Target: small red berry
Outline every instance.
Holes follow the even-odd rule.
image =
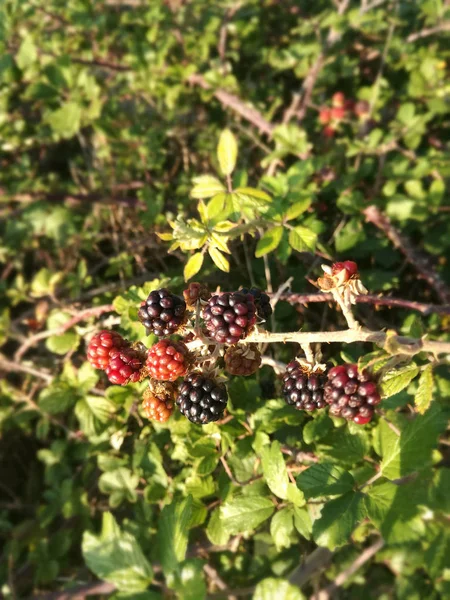
[[[185,344],[181,342],[176,342],[169,340],[162,340],[151,347],[149,351],[146,363],[150,377],[160,381],[175,381],[177,378],[185,375],[189,366],[189,351]]]
[[[331,119],[331,112],[329,108],[322,108],[319,112],[319,121],[321,124],[325,124],[325,125],[329,123]]]
[[[345,116],[345,109],[342,105],[342,107],[335,107],[331,109],[330,114],[332,120],[336,120],[338,121],[342,120]]]
[[[330,126],[327,126],[323,128],[323,135],[328,138],[332,138],[335,136],[336,130],[334,127]]]
[[[346,269],[350,276],[356,275],[358,272],[358,268],[357,264],[353,261],[344,261],[344,268]]]
[[[111,350],[117,350],[127,345],[127,343],[118,332],[103,330],[93,336],[88,346],[87,353],[87,358],[89,362],[94,368],[104,370],[108,367],[110,354]]]
[[[332,275],[335,276],[340,275],[341,281],[346,282],[352,277],[356,276],[358,273],[358,267],[356,263],[352,261],[346,261],[342,262],[337,262],[332,265]]]
[[[109,362],[106,371],[109,381],[114,384],[121,385],[125,385],[129,383],[139,381],[141,377],[141,371],[143,367],[143,362],[139,353],[129,346],[121,349],[111,351],[109,357]]]
[[[365,417],[360,414],[357,414],[353,419],[353,421],[357,424],[362,425],[366,424],[371,421],[372,415],[366,416]]]
[[[345,96],[343,92],[336,92],[332,97],[332,105],[333,107],[338,108],[344,107],[345,103]]]

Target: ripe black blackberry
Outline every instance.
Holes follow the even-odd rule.
[[[184,322],[186,310],[186,303],[182,298],[173,294],[168,290],[164,288],[163,289],[152,291],[145,302],[142,303],[138,313],[138,317],[141,322],[146,328],[148,332],[152,332],[158,336],[165,336],[173,334],[177,331]]]
[[[269,296],[264,292],[258,288],[254,287],[249,288],[251,289],[243,288],[238,291],[247,294],[249,293],[253,296],[256,308],[256,312],[259,319],[267,321],[269,319],[273,312]]]
[[[207,328],[211,336],[216,342],[224,344],[234,344],[247,336],[256,321],[256,309],[254,299],[251,293],[235,292],[226,292],[219,295],[213,295],[206,306],[203,310],[203,318]]]
[[[282,390],[286,403],[293,406],[298,410],[314,411],[325,407],[326,403],[324,399],[324,386],[326,382],[326,376],[324,372],[320,370],[314,372],[305,364],[301,364],[298,360],[293,360],[287,365],[285,374],[283,376],[283,386]]]
[[[225,410],[228,399],[228,395],[225,385],[216,381],[211,377],[194,372],[188,375],[180,385],[176,399],[176,403],[179,408],[181,413],[188,418],[191,422],[202,425],[219,420],[222,416]]]
[[[364,370],[360,371],[356,364],[348,364],[334,367],[328,371],[328,380],[325,386],[324,395],[325,400],[330,406],[330,413],[335,416],[339,416],[362,425],[367,423],[371,420],[374,413],[374,407],[381,402],[381,397],[377,385],[376,379],[368,371]]]

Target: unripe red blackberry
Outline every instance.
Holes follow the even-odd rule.
[[[179,408],[181,413],[185,416],[192,422],[198,424],[205,424],[219,420],[222,416],[225,410],[228,399],[228,395],[225,385],[208,376],[196,372],[192,372],[186,377],[179,387],[176,399],[176,403]]]
[[[324,399],[324,387],[326,380],[326,375],[322,370],[313,371],[305,365],[302,365],[298,360],[293,360],[287,365],[285,373],[283,376],[283,386],[282,390],[286,403],[293,406],[298,410],[304,410],[311,411],[325,407],[326,403]]]
[[[93,336],[88,346],[87,353],[87,358],[89,362],[94,368],[104,370],[108,367],[109,361],[109,355],[112,350],[117,350],[128,345],[128,344],[118,332],[103,330]]]
[[[328,371],[328,380],[325,386],[324,396],[325,400],[330,406],[330,414],[342,417],[348,420],[352,420],[358,424],[364,424],[370,421],[374,413],[374,407],[381,402],[381,397],[377,385],[376,380],[368,371],[364,370],[360,371],[356,364],[348,364],[334,367]]]
[[[141,304],[138,313],[138,318],[148,331],[153,333],[158,336],[165,336],[173,334],[180,328],[184,321],[186,309],[186,303],[182,298],[173,294],[168,290],[165,288],[151,292],[146,301]]]
[[[149,388],[147,388],[143,396],[142,409],[145,415],[148,419],[163,423],[167,421],[172,414],[174,409],[173,392],[170,388],[154,392]]]
[[[147,367],[150,377],[160,381],[175,381],[177,378],[185,375],[189,366],[190,361],[190,357],[188,349],[184,343],[164,339],[160,341],[152,346],[149,351],[146,362]]]
[[[140,380],[144,361],[140,352],[128,346],[122,348],[117,350],[115,349],[110,352],[108,365],[106,369],[106,373],[110,382],[117,385],[125,385],[129,383],[136,382]]]
[[[203,284],[196,282],[191,282],[188,286],[183,292],[183,297],[188,307],[194,307],[199,300],[207,301],[211,296],[207,286]]]
[[[241,345],[229,347],[224,354],[225,370],[232,375],[243,376],[249,376],[255,373],[259,369],[261,362],[261,355],[256,345],[254,344],[250,344],[246,346]]]
[[[353,261],[345,261],[343,262],[337,262],[332,265],[332,276],[340,276],[340,280],[341,278],[343,283],[347,281],[352,277],[358,276],[358,268],[357,264]]]
[[[249,288],[251,289],[243,288],[239,290],[242,293],[247,294],[249,293],[253,296],[256,309],[256,312],[258,319],[267,321],[269,319],[273,312],[269,296],[264,292],[258,288],[254,287]]]
[[[240,292],[226,292],[220,295],[213,295],[206,306],[203,311],[203,317],[207,328],[212,338],[217,342],[223,344],[234,344],[247,336],[256,321],[256,309],[253,295]]]

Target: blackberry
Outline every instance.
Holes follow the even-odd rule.
[[[110,382],[119,385],[125,385],[132,382],[138,382],[141,378],[141,372],[143,368],[143,359],[141,353],[129,346],[126,346],[120,349],[115,349],[110,352],[108,365],[106,369],[106,373]]]
[[[200,300],[206,301],[212,296],[208,289],[206,285],[197,282],[193,282],[188,285],[188,288],[183,291],[183,296],[187,306],[191,308],[195,307],[196,303]]]
[[[234,346],[227,349],[224,355],[225,368],[228,373],[239,376],[249,376],[255,373],[259,369],[261,362],[261,355],[255,343],[247,346]]]
[[[324,399],[324,386],[326,382],[326,376],[323,371],[311,372],[306,365],[300,364],[297,360],[293,360],[287,365],[285,374],[283,376],[283,386],[282,390],[286,403],[293,406],[298,410],[304,410],[311,411],[325,407],[326,403]]]
[[[249,293],[237,292],[226,292],[220,295],[213,295],[206,306],[203,311],[203,316],[207,328],[212,338],[217,342],[223,344],[234,344],[247,336],[256,321],[256,309],[253,296]]]
[[[155,392],[149,388],[146,389],[143,396],[142,409],[145,416],[149,419],[163,423],[167,421],[172,414],[174,409],[173,396],[173,389],[168,387]]]
[[[330,413],[335,416],[339,416],[352,421],[358,424],[363,424],[367,423],[372,419],[374,412],[374,407],[381,402],[381,398],[375,378],[366,370],[359,371],[357,364],[348,364],[346,365],[341,365],[331,368],[328,373],[328,380],[325,386],[324,396],[325,400],[330,406]]]
[[[249,288],[251,289],[243,288],[239,290],[242,293],[247,294],[249,293],[253,296],[256,309],[256,313],[259,319],[266,321],[269,319],[273,312],[269,296],[264,292],[258,288],[254,287]]]
[[[152,291],[145,302],[142,303],[138,313],[138,318],[148,331],[153,333],[158,336],[166,336],[175,333],[180,327],[184,321],[186,310],[186,303],[182,298],[173,294],[168,290],[164,288],[163,289]]]
[[[123,339],[121,335],[113,331],[102,330],[93,336],[88,346],[87,353],[87,358],[89,362],[94,368],[104,370],[108,367],[109,361],[109,355],[112,350],[117,350],[127,345],[127,342]]]
[[[356,277],[358,274],[358,268],[357,264],[353,261],[345,261],[343,262],[338,262],[333,264],[331,268],[332,268],[332,276],[339,276],[342,282],[346,282],[352,277]]]
[[[222,416],[226,408],[228,397],[226,388],[223,383],[219,383],[209,376],[198,373],[190,373],[180,385],[176,399],[176,403],[179,408],[181,413],[185,416],[192,422],[198,424],[205,424],[219,420]]]
[[[179,377],[185,375],[189,366],[190,358],[188,349],[184,343],[180,342],[176,342],[169,340],[161,340],[150,348],[147,358],[146,364],[150,377],[160,381],[174,381]]]

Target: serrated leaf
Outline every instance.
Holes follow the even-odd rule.
[[[260,190],[254,188],[248,187],[241,187],[243,188],[238,188],[234,190],[236,193],[241,194],[245,196],[249,196],[251,198],[265,202],[271,202],[271,196],[266,193]]]
[[[331,419],[324,413],[319,413],[314,419],[306,424],[303,429],[303,438],[306,444],[309,444],[322,438],[328,433],[331,428],[333,423]]]
[[[304,494],[307,499],[318,497],[343,494],[351,490],[355,482],[352,476],[349,472],[342,468],[329,463],[318,463],[310,467],[301,473],[297,478],[297,485]]]
[[[283,226],[276,226],[264,233],[264,235],[259,239],[256,247],[255,256],[259,258],[269,253],[276,249],[281,241],[283,234]]]
[[[252,600],[305,600],[305,596],[301,592],[298,587],[294,586],[284,579],[270,578],[266,578],[257,584]]]
[[[383,397],[388,398],[398,393],[407,387],[409,384],[419,372],[419,368],[414,365],[409,365],[401,369],[389,371],[382,378],[380,386]]]
[[[313,538],[319,546],[324,546],[333,551],[335,549],[348,543],[351,535],[356,526],[365,517],[365,509],[363,499],[363,494],[359,492],[348,492],[343,496],[330,501],[323,507],[320,518],[313,523]]]
[[[312,525],[311,518],[306,508],[294,507],[294,523],[295,527],[300,534],[306,539],[311,539]]]
[[[228,273],[230,269],[230,265],[228,260],[217,248],[213,246],[208,246],[208,252],[211,258],[217,267],[221,270]]]
[[[184,268],[184,275],[185,281],[187,281],[196,275],[200,270],[203,264],[204,256],[203,252],[197,252],[192,255],[188,260]]]
[[[265,480],[272,493],[282,499],[288,499],[288,490],[289,480],[285,463],[280,447],[280,443],[274,440],[271,445],[263,448],[261,452],[261,463]]]
[[[417,409],[420,414],[424,414],[428,409],[432,401],[434,384],[433,379],[433,368],[431,365],[427,365],[424,370],[423,370],[419,379],[418,389],[415,396],[415,405]]]
[[[272,518],[270,526],[270,531],[275,545],[278,551],[291,546],[291,536],[294,529],[293,518],[293,509],[286,507],[276,513]]]
[[[86,531],[83,536],[82,551],[85,562],[91,571],[100,579],[112,583],[119,589],[130,593],[144,591],[153,580],[153,574],[151,566],[145,557],[138,542],[134,536],[127,532],[122,532],[115,521],[111,513],[107,512],[103,514],[102,533],[98,536]]]
[[[291,205],[286,212],[284,216],[285,216],[286,221],[292,220],[298,217],[306,211],[310,207],[311,203],[311,198],[305,198]]]
[[[224,176],[231,175],[235,167],[238,153],[238,147],[236,139],[232,132],[228,129],[225,129],[220,136],[217,150],[217,154],[220,168]]]
[[[120,467],[114,470],[106,472],[101,475],[99,479],[99,488],[101,492],[110,496],[110,503],[112,507],[116,507],[120,505],[123,500],[134,503],[137,499],[136,489],[139,484],[139,476],[133,473],[128,469],[124,467]]]
[[[446,429],[447,419],[445,414],[438,406],[434,405],[423,415],[417,417],[406,425],[399,436],[395,435],[383,421],[379,425],[382,442],[381,447],[382,456],[381,471],[386,478],[393,480],[407,475],[412,472],[424,469],[432,463],[432,452],[435,446],[437,436]]]
[[[215,545],[223,545],[227,544],[230,537],[230,533],[226,530],[225,525],[220,516],[220,508],[215,508],[212,513],[206,529],[206,534],[210,542]]]
[[[254,530],[259,525],[271,517],[275,509],[273,502],[270,499],[259,496],[246,497],[244,496],[239,496],[228,501],[221,507],[220,516],[222,522],[225,530],[231,534],[236,534]]]
[[[197,177],[193,178],[194,187],[192,189],[190,193],[191,197],[197,199],[205,199],[210,198],[221,192],[226,191],[224,186],[220,180],[215,177],[211,175],[202,175]]]
[[[164,507],[159,518],[158,531],[158,544],[159,552],[158,556],[161,562],[164,573],[166,576],[176,570],[180,562],[184,560],[187,548],[189,526],[192,513],[192,497],[190,496],[183,501],[175,498],[170,505]]]
[[[425,554],[424,561],[424,567],[430,574],[433,578],[437,578],[446,571],[450,569],[450,536],[448,530],[446,531],[440,531],[431,542]]]
[[[315,249],[317,241],[317,234],[311,230],[307,228],[301,226],[297,226],[289,231],[289,243],[292,248],[300,252],[312,251],[312,253]]]

